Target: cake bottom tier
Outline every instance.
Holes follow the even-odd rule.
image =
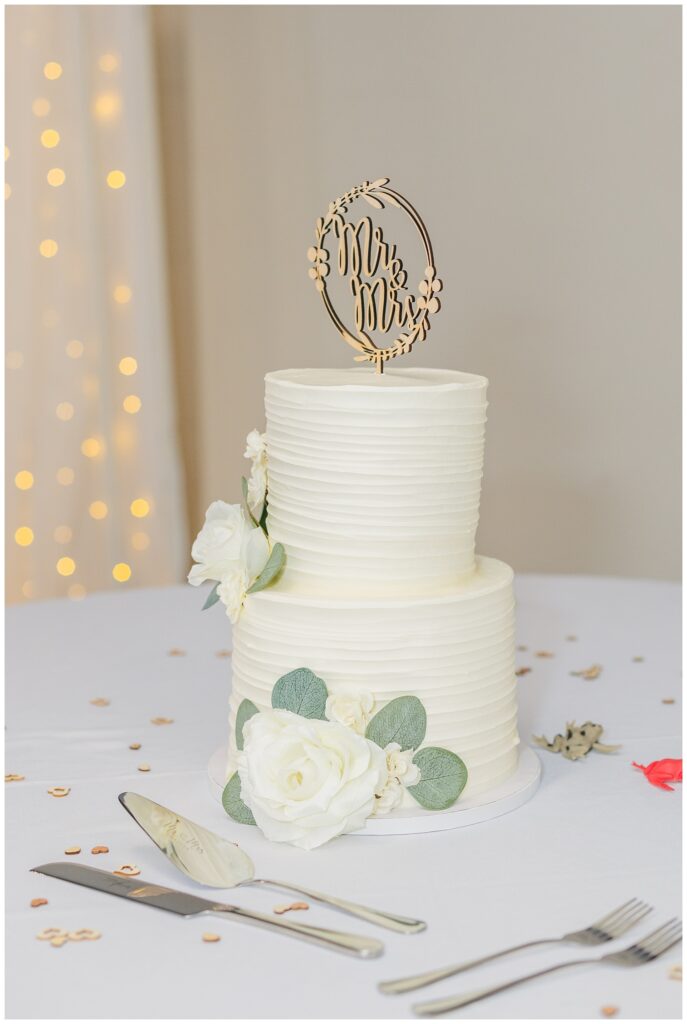
[[[367,691],[374,696],[376,710],[397,696],[416,695],[427,711],[427,730],[424,744],[446,747],[461,757],[469,770],[465,795],[481,793],[512,775],[517,765],[517,710],[514,665],[514,621],[513,570],[497,559],[477,558],[474,575],[450,592],[434,598],[363,600],[329,600],[267,590],[249,596],[233,637],[233,680],[230,701],[230,765],[235,757],[235,716],[242,699],[250,699],[260,710],[270,706],[272,688],[279,677],[299,667],[308,667],[325,681],[329,693]]]

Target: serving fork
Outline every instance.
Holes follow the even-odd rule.
[[[414,1013],[419,1016],[437,1016],[466,1006],[495,994],[509,989],[528,981],[571,966],[610,963],[628,967],[635,967],[652,961],[680,942],[682,937],[681,922],[673,918],[640,941],[633,944],[625,949],[596,958],[585,958],[557,964],[511,980],[482,989],[472,991],[462,995],[420,1003],[413,1006]]]
[[[633,898],[588,927],[567,933],[558,938],[548,938],[522,943],[477,959],[390,981],[380,983],[378,987],[380,991],[389,994],[397,994],[418,989],[521,950],[543,945],[569,942],[589,946],[600,945],[620,938],[653,909],[648,904]]]

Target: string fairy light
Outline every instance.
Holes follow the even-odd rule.
[[[107,504],[101,500],[97,500],[90,503],[88,511],[91,517],[96,520],[101,520],[107,517],[108,511]]]
[[[15,485],[18,489],[23,491],[31,489],[34,483],[34,476],[29,470],[22,470],[17,472],[14,479]]]
[[[122,403],[123,409],[128,413],[133,415],[139,412],[142,406],[142,403],[140,397],[134,394],[132,394],[125,397]]]
[[[127,563],[121,562],[114,565],[112,571],[112,577],[118,582],[126,582],[131,578],[132,572],[131,568]]]
[[[108,187],[114,190],[120,190],[126,183],[126,176],[123,171],[116,169],[111,171],[107,174],[106,181]]]
[[[34,539],[34,534],[32,529],[27,526],[20,526],[15,530],[14,537],[15,541],[19,546],[24,547],[31,545]]]
[[[81,451],[83,455],[89,458],[94,458],[101,454],[103,450],[103,445],[100,439],[93,437],[87,437],[81,444]]]
[[[59,249],[58,243],[53,239],[43,239],[39,245],[39,252],[43,257],[48,259],[54,257],[57,253]]]
[[[84,350],[84,346],[82,342],[76,339],[69,340],[65,347],[66,354],[72,359],[79,359],[83,354]]]
[[[61,421],[66,422],[72,419],[74,414],[74,406],[69,402],[60,402],[56,408],[56,415]]]
[[[38,97],[32,101],[32,111],[35,117],[45,117],[50,113],[51,107],[50,101],[43,97]]]
[[[73,575],[76,570],[76,564],[73,558],[68,556],[64,556],[59,558],[56,564],[56,569],[59,575],[67,577]]]
[[[108,73],[110,73],[118,69],[119,65],[119,59],[115,54],[109,53],[101,55],[98,61],[98,65],[101,71]]]
[[[56,476],[57,482],[63,486],[69,486],[74,482],[75,474],[73,469],[69,467],[60,467],[57,471]]]
[[[60,142],[60,135],[58,131],[54,129],[46,129],[41,132],[40,140],[44,148],[52,149],[58,146]]]
[[[55,188],[60,187],[66,181],[66,173],[61,167],[55,167],[48,170],[46,177],[48,184]]]
[[[120,373],[126,376],[130,376],[136,373],[138,368],[137,360],[134,357],[126,356],[119,360],[118,368]]]
[[[127,304],[132,299],[132,291],[130,287],[126,285],[121,284],[114,287],[113,296],[115,302],[122,305]]]
[[[130,505],[130,511],[133,516],[137,518],[144,518],[150,513],[150,504],[145,498],[139,498],[132,501]]]
[[[44,65],[43,72],[45,78],[51,81],[59,79],[64,71],[62,67],[57,61],[50,61]]]

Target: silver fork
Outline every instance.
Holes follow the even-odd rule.
[[[554,972],[561,969],[578,965],[611,963],[629,967],[637,966],[652,961],[680,942],[682,937],[681,922],[674,918],[639,941],[623,950],[607,954],[598,958],[588,958],[564,962],[506,982],[478,990],[474,990],[461,996],[435,1000],[413,1005],[413,1012],[419,1016],[437,1016],[463,1007],[528,981]]]
[[[586,928],[568,933],[559,938],[542,939],[517,945],[477,959],[403,978],[379,983],[379,990],[388,994],[395,994],[415,990],[489,962],[514,952],[541,945],[570,942],[590,946],[598,945],[615,940],[624,934],[653,909],[647,904],[634,898]]]

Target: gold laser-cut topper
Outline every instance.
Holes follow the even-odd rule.
[[[315,245],[308,249],[309,275],[319,291],[329,316],[344,340],[361,354],[354,357],[357,362],[369,361],[375,363],[377,372],[383,372],[384,362],[410,351],[416,340],[425,340],[431,325],[430,318],[440,309],[439,294],[443,282],[436,276],[431,243],[427,230],[417,211],[403,196],[388,187],[389,178],[381,178],[371,182],[365,181],[330,204],[326,216],[316,221]],[[415,295],[407,289],[407,273],[393,243],[384,240],[382,228],[374,226],[370,216],[364,216],[356,224],[346,220],[344,214],[361,198],[378,211],[388,204],[405,212],[417,229],[424,249],[426,268]],[[337,269],[340,277],[348,277],[354,301],[355,333],[347,328],[332,305],[326,279],[330,271],[328,250],[324,247],[330,231],[338,241]],[[390,346],[378,347],[366,331],[375,330],[387,334],[393,328],[403,329]]]

